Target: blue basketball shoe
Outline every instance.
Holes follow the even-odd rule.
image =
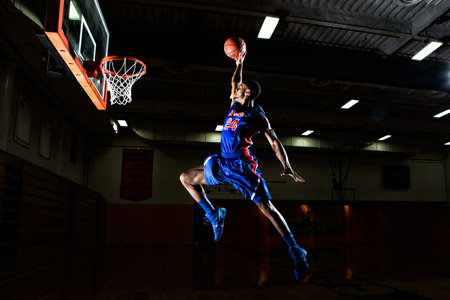
[[[307,251],[302,248],[299,247],[299,246],[289,247],[290,257],[294,260],[295,270],[295,276],[296,280],[300,280],[305,278],[308,275],[309,271],[309,266],[306,260]]]
[[[207,214],[206,215],[205,219],[208,220],[211,224],[213,228],[215,241],[217,241],[221,238],[224,228],[224,221],[226,213],[226,209],[224,208],[219,208],[214,210]]]

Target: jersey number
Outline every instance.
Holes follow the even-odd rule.
[[[223,129],[226,130],[228,130],[230,128],[234,131],[235,131],[237,127],[237,123],[241,120],[239,119],[232,120],[232,118],[228,118],[228,120],[227,120],[225,125]]]

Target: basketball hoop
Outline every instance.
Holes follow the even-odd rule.
[[[141,61],[135,58],[126,56],[109,56],[102,59],[100,63],[100,68],[107,81],[107,88],[110,93],[110,99],[111,105],[115,104],[124,105],[131,102],[132,99],[131,94],[131,89],[133,85],[140,77],[146,73],[146,65]]]

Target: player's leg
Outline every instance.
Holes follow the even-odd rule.
[[[182,184],[197,203],[199,203],[203,200],[207,199],[202,185],[207,185],[206,180],[204,174],[204,166],[202,165],[197,167],[196,167],[184,172],[180,175],[180,180]],[[212,204],[210,209],[213,209]]]
[[[255,203],[264,214],[271,222],[277,230],[282,237],[283,237],[290,234],[290,231],[288,226],[284,218],[270,201],[266,201],[268,202],[265,202]]]
[[[290,255],[294,261],[295,267],[295,275],[296,279],[302,279],[306,277],[309,271],[309,266],[306,260],[306,256],[307,252],[302,248],[298,246],[293,235],[290,230],[284,218],[275,207],[269,200],[258,203],[256,203],[259,208],[264,214],[271,222],[277,230],[284,240],[289,247]]]
[[[213,228],[214,232],[214,238],[217,242],[222,235],[224,226],[224,220],[226,212],[225,208],[215,209],[206,195],[206,194],[202,185],[208,184],[205,178],[204,166],[202,165],[197,167],[190,169],[180,175],[180,180],[183,185],[196,202],[202,207],[205,212],[207,220],[209,220]]]

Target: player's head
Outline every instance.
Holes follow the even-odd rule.
[[[259,82],[256,81],[251,79],[247,79],[242,82],[244,84],[250,92],[250,94],[248,98],[251,101],[253,101],[258,98],[261,93],[261,87],[259,83]]]

